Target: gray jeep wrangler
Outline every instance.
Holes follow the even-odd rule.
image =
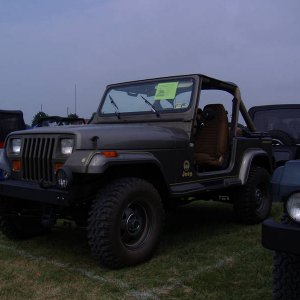
[[[71,218],[81,225],[86,225],[89,245],[92,253],[102,265],[112,268],[138,264],[150,258],[158,244],[164,218],[164,210],[176,203],[200,199],[228,201],[232,203],[238,219],[245,224],[259,223],[269,215],[271,200],[268,186],[272,167],[271,139],[269,135],[257,132],[241,99],[239,88],[234,84],[197,74],[145,80],[109,85],[90,124],[83,126],[70,126],[50,128],[39,128],[11,133],[5,143],[6,147],[1,156],[2,181],[0,181],[0,208],[2,233],[9,238],[22,238],[39,234],[52,227],[58,218]],[[214,91],[229,96],[228,111],[213,97]],[[207,105],[203,106],[202,95],[206,92],[211,95]],[[246,126],[238,126],[238,122],[244,122]]]

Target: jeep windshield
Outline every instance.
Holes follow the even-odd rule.
[[[181,112],[188,109],[190,105],[194,86],[194,80],[190,78],[183,78],[185,79],[150,81],[144,82],[115,85],[107,90],[101,105],[99,115],[115,115],[119,118],[122,118],[122,114],[154,114],[158,118],[165,113]]]
[[[294,108],[286,108],[282,107],[282,108],[274,106],[274,109],[263,109],[255,111],[253,115],[253,120],[257,129],[257,130],[266,132],[272,130],[281,130],[287,133],[292,137],[293,137],[296,143],[300,145],[300,108],[292,107]]]

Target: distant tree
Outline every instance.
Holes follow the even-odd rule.
[[[72,113],[68,115],[68,118],[77,119],[80,117],[76,114],[74,113]]]
[[[41,120],[43,118],[48,116],[47,114],[41,111],[37,113],[36,113],[33,118],[32,122],[32,126],[36,126]]]

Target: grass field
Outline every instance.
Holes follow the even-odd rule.
[[[0,299],[187,299],[271,299],[272,253],[262,248],[260,241],[261,225],[251,226],[241,225],[235,222],[231,206],[226,204],[207,202],[199,202],[181,208],[167,216],[165,228],[160,246],[153,259],[146,263],[135,267],[118,270],[109,270],[99,267],[90,254],[85,235],[85,230],[80,228],[68,228],[64,226],[57,226],[51,234],[24,241],[10,241],[0,234]],[[274,205],[272,213],[272,217],[278,218],[281,210],[280,205]]]

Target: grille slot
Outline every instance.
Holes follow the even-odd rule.
[[[54,177],[52,165],[52,158],[54,150],[55,141],[55,137],[27,137],[24,138],[22,154],[22,167],[23,171],[22,175],[23,179],[33,181],[38,181],[42,179],[49,181],[54,181]]]

